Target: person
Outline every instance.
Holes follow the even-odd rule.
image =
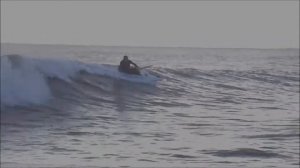
[[[125,55],[123,58],[123,59],[120,63],[119,67],[119,71],[122,72],[132,74],[140,75],[140,73],[138,65],[133,62],[127,58],[129,57]]]

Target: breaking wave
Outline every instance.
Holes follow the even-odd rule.
[[[10,106],[19,105],[42,104],[52,98],[52,92],[49,86],[49,80],[58,79],[69,84],[75,81],[78,77],[84,73],[101,77],[106,77],[118,80],[127,81],[135,83],[141,83],[150,85],[154,85],[160,79],[146,71],[142,71],[142,76],[130,75],[121,73],[118,71],[116,66],[101,64],[103,65],[95,64],[90,64],[77,61],[48,59],[41,59],[26,57],[19,55],[6,55],[1,57],[1,105],[6,105]]]

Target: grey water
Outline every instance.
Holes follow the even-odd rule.
[[[1,44],[1,167],[76,167],[236,167],[252,167],[299,168],[299,49],[225,49],[179,48],[118,47],[84,46],[45,45]],[[121,77],[114,71],[124,55],[128,55],[130,59],[142,67],[153,65],[143,71],[150,75],[145,77]],[[92,67],[95,73],[85,70]],[[160,78],[152,82],[152,77]]]

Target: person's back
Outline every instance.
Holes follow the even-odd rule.
[[[132,61],[123,59],[120,63],[119,68],[120,71],[124,71],[125,72],[130,70],[130,62]]]

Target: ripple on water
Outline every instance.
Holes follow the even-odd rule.
[[[190,155],[182,154],[174,154],[172,155],[171,156],[171,157],[180,158],[192,158],[190,159],[194,158],[198,158],[199,157]]]
[[[249,157],[266,158],[281,158],[286,157],[286,156],[269,151],[260,150],[251,148],[237,148],[239,149],[231,150],[222,150],[208,151],[204,151],[204,153],[209,154],[220,157]]]
[[[256,135],[244,136],[241,137],[245,138],[255,138],[262,139],[277,140],[290,140],[290,138],[296,137],[294,138],[299,138],[300,134],[263,134],[261,135]]]
[[[138,159],[138,161],[147,162],[158,162],[153,160],[148,159]]]

